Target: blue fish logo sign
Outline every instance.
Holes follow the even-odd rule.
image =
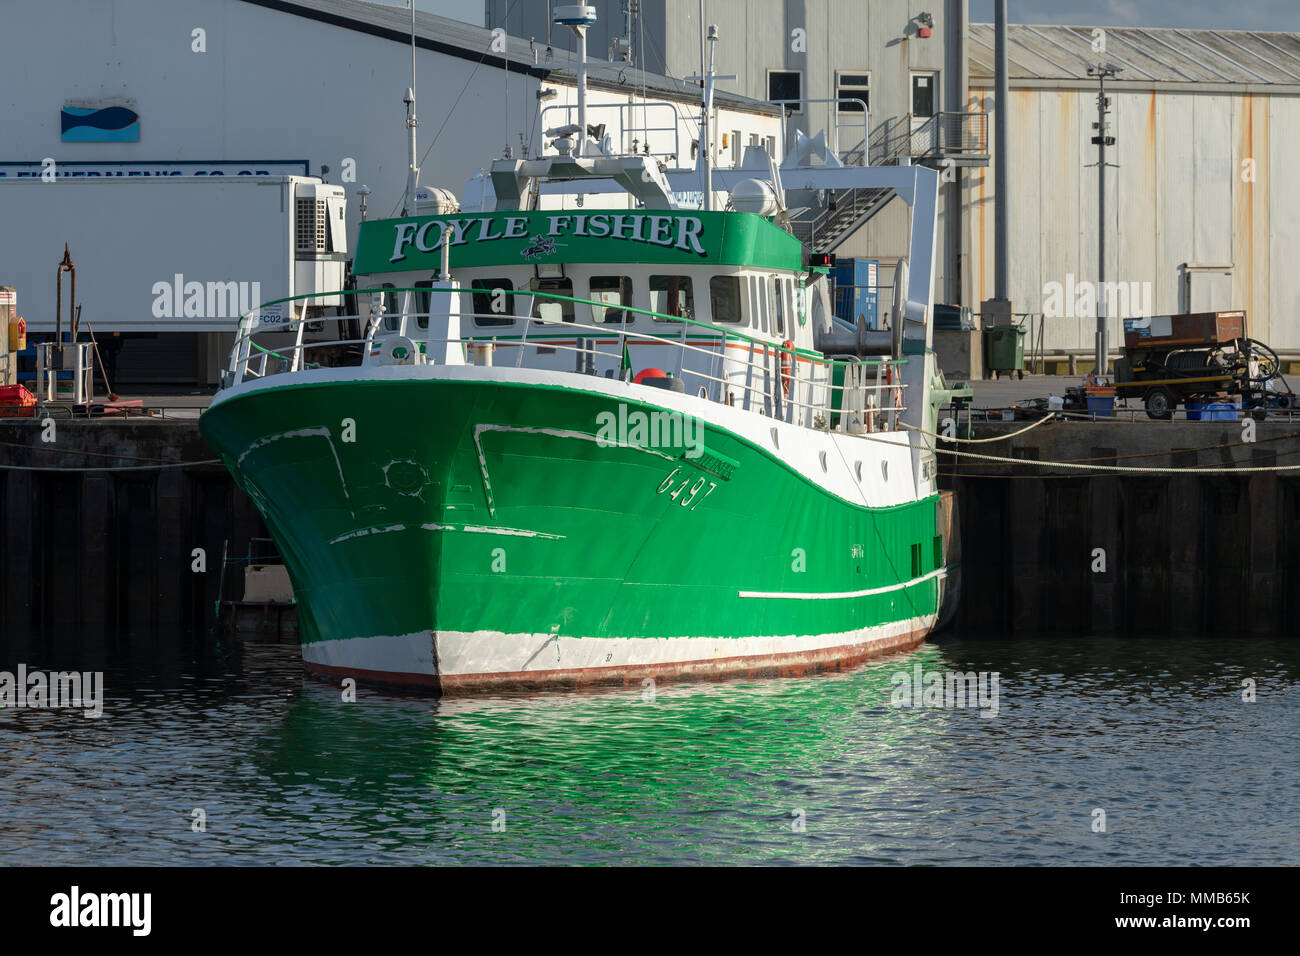
[[[61,142],[138,142],[140,137],[139,115],[132,110],[121,106],[115,106],[96,109],[80,107],[64,106],[61,112]]]

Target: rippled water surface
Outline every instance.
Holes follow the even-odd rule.
[[[356,703],[344,703],[337,688],[302,676],[296,648],[249,648],[239,661],[156,674],[109,670],[105,714],[95,721],[73,711],[0,711],[0,863],[137,864],[582,863],[1235,864],[1300,862],[1300,642],[1258,640],[1045,639],[1014,641],[937,640],[915,653],[828,677],[661,687],[649,701],[640,688],[598,694],[446,702],[362,690]],[[999,713],[987,718],[974,709],[916,709],[891,706],[892,676],[919,663],[929,671],[994,671],[1000,674]],[[1244,678],[1256,681],[1258,701],[1242,702]],[[205,811],[206,832],[193,832],[194,809]],[[1105,810],[1106,833],[1093,832],[1096,809]]]

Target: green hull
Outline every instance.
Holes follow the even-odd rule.
[[[838,664],[916,643],[934,621],[942,597],[943,547],[938,496],[880,509],[855,505],[802,474],[776,452],[705,420],[703,457],[688,458],[679,447],[608,446],[594,441],[601,412],[659,410],[637,386],[618,396],[548,384],[426,376],[370,378],[360,371],[351,380],[311,380],[311,373],[232,393],[204,414],[200,429],[259,508],[280,548],[295,587],[305,659],[319,671],[446,688],[635,680],[641,676],[782,671]]]

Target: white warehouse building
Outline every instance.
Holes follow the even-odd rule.
[[[77,268],[77,300],[121,380],[215,383],[237,320],[231,309],[208,309],[215,284],[218,303],[279,298],[304,287],[304,259],[314,268],[348,257],[361,214],[362,186],[370,218],[398,214],[409,173],[404,93],[411,84],[410,13],[405,8],[357,0],[170,0],[151,3],[95,0],[44,0],[7,11],[0,86],[0,284],[16,287],[19,311],[35,334],[55,331],[56,269],[67,243]],[[539,154],[548,144],[544,129],[575,121],[576,82],[569,42],[521,39],[421,12],[416,17],[416,84],[421,185],[447,188],[463,198],[468,182],[495,157]],[[603,125],[615,148],[648,152],[669,167],[694,167],[699,135],[699,86],[605,62],[589,69],[589,125]],[[781,135],[780,111],[771,105],[720,92],[716,98],[719,127],[774,146]],[[294,218],[295,203],[320,204],[320,222]]]

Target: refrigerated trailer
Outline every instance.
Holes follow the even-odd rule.
[[[66,243],[77,266],[77,300],[96,336],[117,333],[234,333],[240,315],[265,301],[343,288],[348,270],[345,189],[310,176],[277,176],[176,176],[57,179],[48,183],[38,177],[0,178],[0,281],[23,291],[23,313],[34,340],[55,331],[56,270]],[[287,305],[261,316],[267,326],[291,319]],[[337,297],[312,299],[312,306],[324,312],[341,303]]]

